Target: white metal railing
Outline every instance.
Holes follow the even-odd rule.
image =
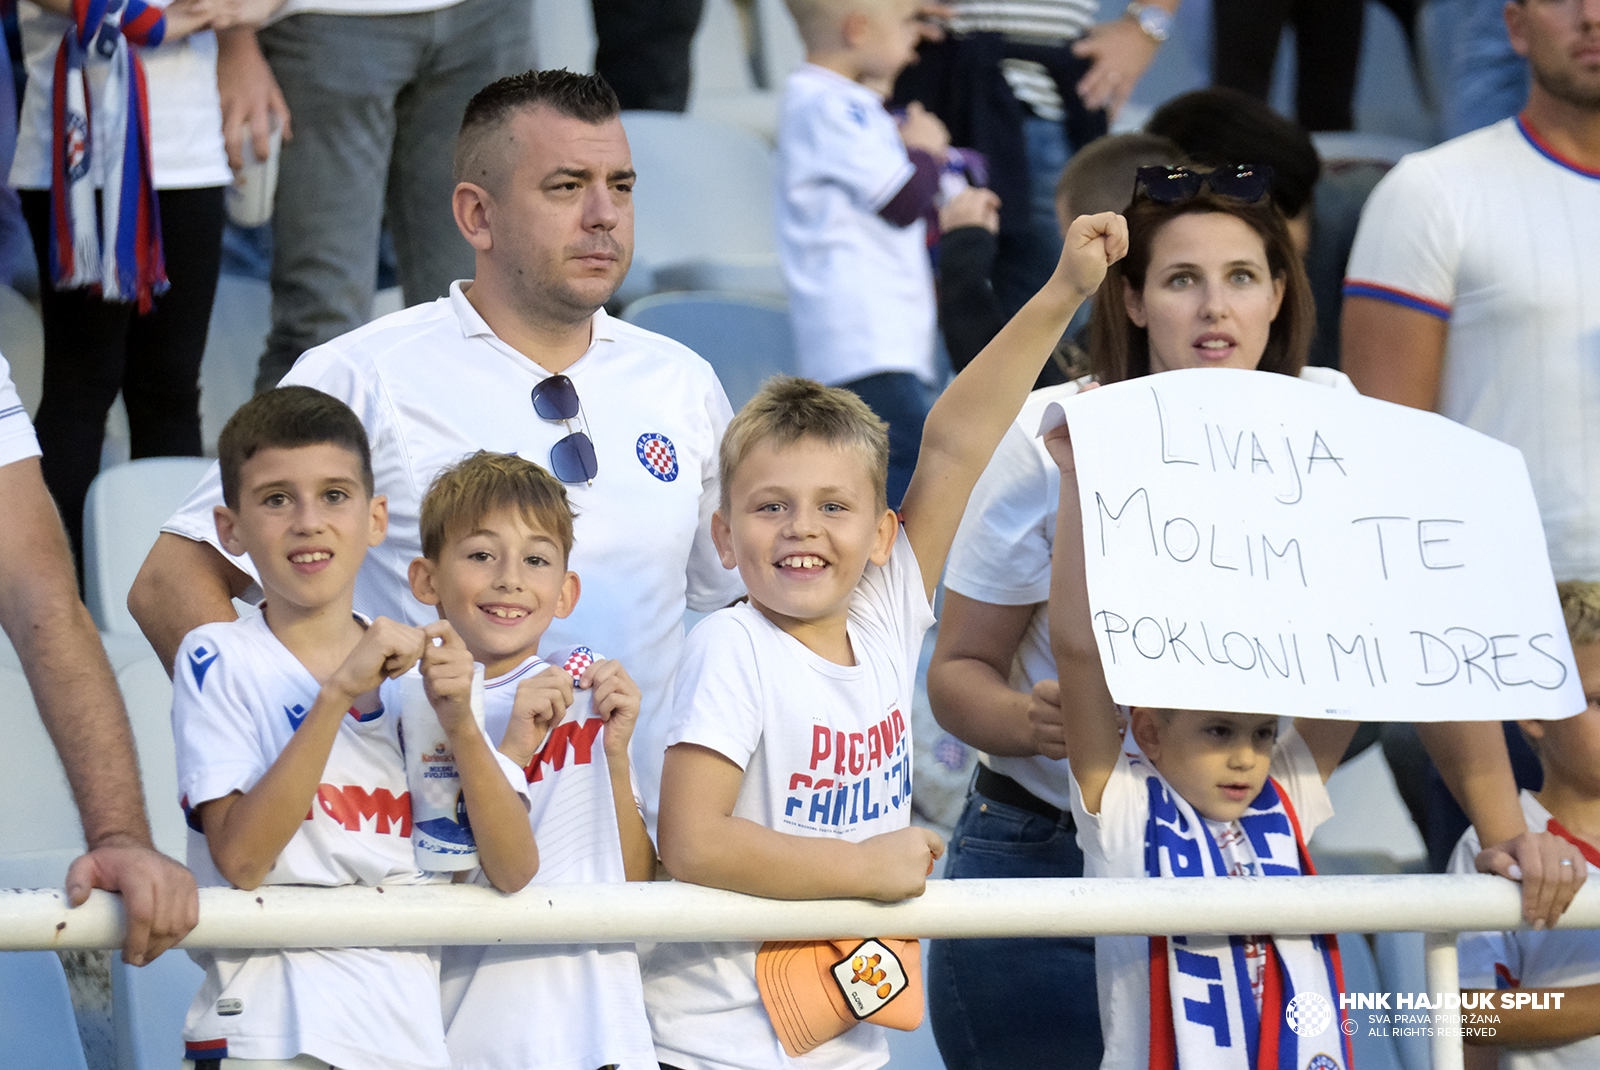
[[[533,886],[511,897],[480,886],[444,885],[329,889],[277,886],[248,891],[203,888],[199,923],[180,946],[190,949],[755,940],[887,935],[945,938],[1055,936],[1424,931],[1428,992],[1457,993],[1456,932],[1521,928],[1519,888],[1495,876],[1410,875],[1185,879],[1019,879],[930,881],[923,897],[891,904],[857,900],[780,901],[678,883]],[[82,907],[69,909],[60,890],[0,890],[0,950],[120,947],[123,922],[119,897],[96,891]],[[1560,922],[1559,928],[1600,928],[1600,889],[1585,887]],[[1434,1070],[1462,1070],[1460,1039],[1435,1029],[1431,1042]]]

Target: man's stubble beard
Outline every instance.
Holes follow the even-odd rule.
[[[625,278],[631,263],[632,251],[607,234],[604,242],[590,242],[584,251],[605,251],[617,256],[616,264],[621,268],[615,279],[596,300],[595,291],[585,287],[581,289],[563,273],[561,267],[537,271],[524,267],[517,268],[510,282],[517,307],[527,321],[562,327],[572,327],[588,321],[615,293]],[[573,250],[563,250],[564,257]],[[598,278],[585,281],[598,282]]]

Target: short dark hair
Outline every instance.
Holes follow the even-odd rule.
[[[369,497],[374,493],[374,480],[368,436],[358,417],[344,402],[312,387],[293,385],[279,387],[259,394],[237,409],[219,434],[218,453],[224,503],[231,509],[239,508],[241,469],[260,450],[271,448],[287,449],[326,444],[342,447],[359,458],[364,487]]]
[[[1273,169],[1272,198],[1288,219],[1300,215],[1312,201],[1314,188],[1321,172],[1321,160],[1308,133],[1297,123],[1281,115],[1265,103],[1238,89],[1214,87],[1183,94],[1165,103],[1152,114],[1145,126],[1147,132],[1172,139],[1195,164],[1217,168],[1242,164],[1267,165]]]
[[[1092,305],[1089,358],[1091,369],[1099,381],[1107,384],[1150,374],[1149,333],[1128,318],[1123,281],[1137,291],[1143,291],[1155,236],[1163,226],[1180,216],[1195,213],[1223,213],[1239,218],[1262,238],[1272,279],[1284,282],[1284,295],[1257,369],[1297,376],[1305,365],[1315,327],[1315,309],[1305,268],[1294,248],[1284,216],[1266,196],[1255,202],[1217,195],[1206,185],[1196,195],[1166,205],[1147,197],[1136,197],[1125,212],[1130,239],[1126,257],[1110,266]]]
[[[478,92],[466,105],[454,153],[453,176],[456,182],[473,182],[490,189],[496,182],[486,151],[494,137],[515,113],[540,106],[549,107],[561,114],[591,124],[601,124],[616,118],[620,112],[620,103],[614,91],[602,77],[560,70],[531,70],[495,81]]]
[[[1062,170],[1056,186],[1055,201],[1059,212],[1064,201],[1074,217],[1109,212],[1122,212],[1130,201],[1135,173],[1141,166],[1178,165],[1183,159],[1183,152],[1171,139],[1150,133],[1131,132],[1102,136],[1075,152]]]
[[[516,509],[529,523],[536,523],[555,536],[562,549],[564,568],[572,550],[574,513],[564,486],[550,473],[533,462],[512,454],[480,451],[437,474],[421,503],[419,527],[423,556],[436,563],[450,538],[474,530],[489,514],[504,509]]]

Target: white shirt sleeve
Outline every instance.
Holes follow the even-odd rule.
[[[945,580],[947,588],[969,598],[995,605],[1031,605],[1048,601],[1058,479],[1053,480],[1038,452],[1022,428],[1013,422],[974,488],[951,549]]]
[[[1448,320],[1456,298],[1457,272],[1465,237],[1448,199],[1440,195],[1441,183],[1430,160],[1413,156],[1404,159],[1376,186],[1365,204],[1348,263],[1344,291],[1347,296],[1375,297]]]
[[[11,378],[9,363],[0,355],[0,466],[42,454],[33,427]]]
[[[689,636],[675,677],[672,712],[665,742],[667,747],[686,742],[716,751],[744,770],[759,744],[764,728],[759,666],[754,638],[733,609],[708,616]]]
[[[1078,782],[1070,774],[1071,805],[1078,830],[1078,843],[1085,856],[1085,876],[1104,877],[1144,877],[1144,843],[1149,814],[1149,796],[1144,777],[1135,774],[1131,767],[1129,754],[1123,750],[1119,755],[1103,789],[1098,813],[1088,813]]]
[[[880,629],[883,647],[909,659],[913,674],[926,633],[936,621],[923,582],[922,571],[902,524],[891,550],[889,561],[882,568],[869,562],[852,598],[851,618],[863,626]]]
[[[233,659],[245,656],[239,649],[224,655],[211,628],[202,627],[190,632],[181,644],[175,662],[172,718],[179,792],[189,810],[235,791],[248,792],[268,769],[277,756],[266,752],[259,726],[233,679]]]
[[[686,603],[689,609],[698,612],[710,612],[728,605],[744,592],[744,585],[737,570],[724,568],[711,535],[711,517],[720,506],[720,485],[718,469],[719,449],[713,449],[711,459],[701,477],[698,524],[690,551],[687,567]],[[712,442],[719,445],[733,414],[725,392],[712,374],[707,376],[712,380],[705,399],[712,430]]]
[[[1279,736],[1273,751],[1269,772],[1284,788],[1295,811],[1305,842],[1309,843],[1314,830],[1333,816],[1333,807],[1313,754],[1292,724]]]
[[[881,105],[870,103],[856,94],[827,92],[812,94],[793,133],[791,158],[802,162],[789,178],[800,183],[826,182],[842,188],[857,207],[874,214],[891,200],[916,171]]]

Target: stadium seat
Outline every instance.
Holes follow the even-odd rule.
[[[1384,1028],[1378,1036],[1371,1035],[1371,1028],[1380,1024],[1379,1016],[1389,1013],[1351,1010],[1346,1012],[1358,1027],[1352,1038],[1352,1064],[1366,1070],[1406,1070],[1402,1063],[1389,1029]],[[1376,962],[1366,936],[1358,933],[1340,933],[1338,942],[1346,993],[1375,993],[1387,991],[1382,984]]]
[[[5,1037],[6,1064],[29,1070],[87,1070],[65,974],[59,956],[50,951],[0,952],[0,1031]]]
[[[137,635],[141,634],[126,606],[127,594],[164,521],[187,496],[211,464],[203,458],[145,458],[102,471],[90,487],[84,507],[84,548],[85,602],[101,631]]]
[[[1419,932],[1387,932],[1374,935],[1375,955],[1381,984],[1373,991],[1399,993],[1429,992],[1426,976],[1424,935]],[[1430,1040],[1424,1035],[1396,1037],[1395,1044],[1402,1070],[1428,1070],[1431,1064]]]
[[[773,202],[777,171],[769,148],[756,139],[738,130],[671,113],[633,111],[622,114],[639,180],[635,190],[635,253],[632,268],[616,297],[621,304],[661,290],[722,290],[778,296],[785,293],[777,257]]]
[[[170,1070],[179,1063],[183,1053],[182,1030],[187,1010],[204,979],[204,971],[183,951],[169,951],[147,966],[137,968],[128,966],[114,955],[111,965],[113,1020],[116,1054],[116,1070]]]
[[[795,374],[794,343],[785,304],[772,299],[725,293],[672,293],[652,296],[629,305],[622,318],[685,344],[708,361],[715,370],[736,412],[752,396],[767,378],[775,374]]]
[[[6,727],[7,776],[0,778],[0,811],[16,817],[0,844],[0,887],[42,888],[62,885],[69,862],[84,851],[84,841],[76,808],[56,751],[39,718],[27,681],[8,643],[0,669],[0,723]]]

